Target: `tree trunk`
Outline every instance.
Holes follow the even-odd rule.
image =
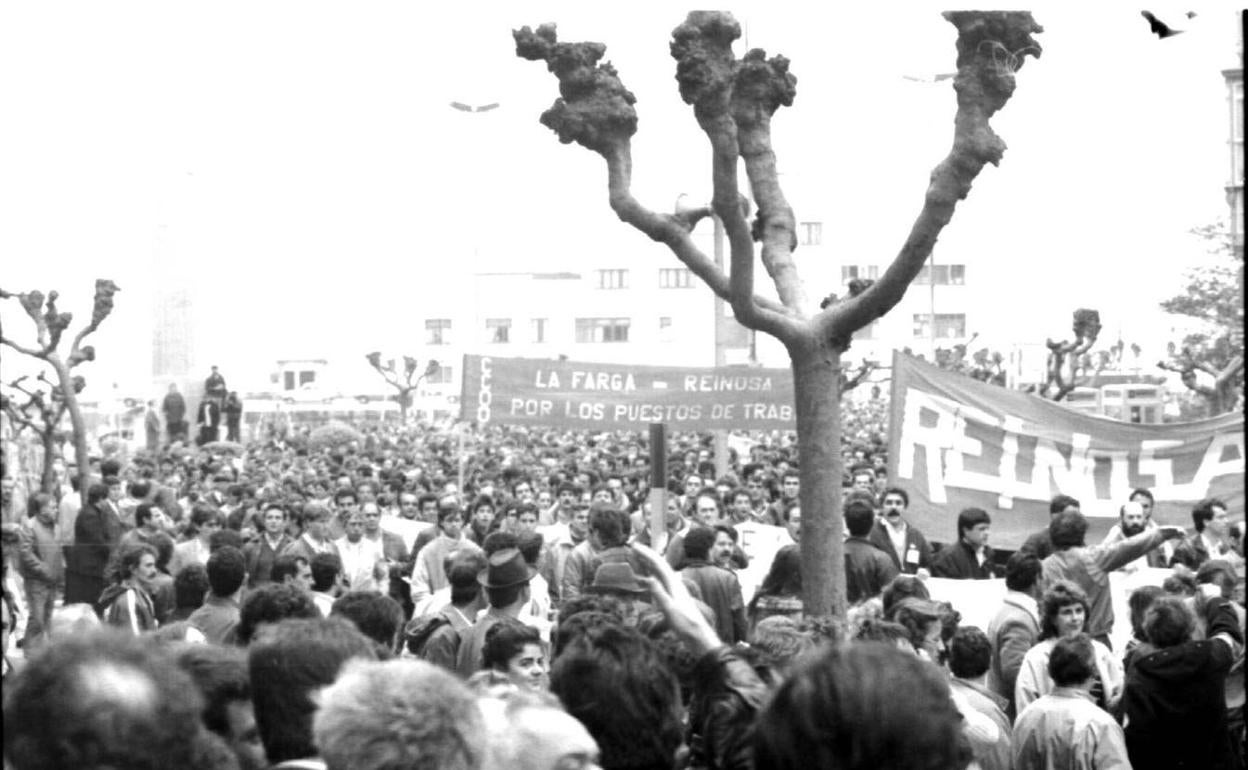
[[[790,347],[789,351],[794,375],[794,398],[799,449],[801,530],[800,539],[805,614],[844,617],[846,608],[843,547],[842,500],[843,461],[842,456],[839,386],[840,378],[840,353],[832,349],[826,341],[808,340],[800,346]]]
[[[57,453],[57,448],[55,438],[55,426],[47,426],[47,428],[40,436],[43,449],[43,464],[40,487],[43,493],[57,496],[56,473],[54,463]]]
[[[46,359],[53,367],[57,375],[61,393],[71,420],[79,485],[79,492],[83,507],[87,504],[88,489],[91,483],[90,458],[86,430],[80,406],[75,393],[72,375],[68,366],[56,352],[50,352]]]
[[[400,390],[398,402],[400,407],[400,425],[407,425],[409,403],[411,399],[409,391]]]

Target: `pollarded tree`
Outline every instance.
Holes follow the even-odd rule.
[[[792,365],[801,475],[801,504],[804,516],[801,548],[807,612],[843,615],[845,609],[841,509],[840,397],[841,358],[854,332],[894,308],[922,267],[943,228],[983,167],[1000,161],[1006,145],[990,128],[989,118],[1005,105],[1015,89],[1015,73],[1028,55],[1038,56],[1041,49],[1031,35],[1043,30],[1026,12],[947,12],[943,16],[957,28],[957,110],[952,150],[931,174],[924,205],[892,264],[876,282],[819,310],[810,307],[792,256],[797,243],[794,215],[780,187],[770,133],[771,115],[794,100],[796,81],[785,58],[754,49],[738,60],[731,50],[741,28],[729,13],[698,11],[674,30],[671,48],[682,98],[690,106],[712,149],[713,205],[700,215],[715,214],[722,221],[731,250],[728,275],[695,246],[690,234],[698,215],[666,215],[646,208],[631,194],[631,138],[638,125],[633,96],[609,63],[598,64],[606,49],[600,42],[559,43],[554,24],[514,32],[518,56],[544,63],[559,80],[561,97],[540,118],[565,143],[575,142],[604,157],[610,204],[619,218],[667,247],[717,294],[731,304],[736,319],[746,327],[771,334],[785,345]],[[777,290],[778,301],[754,294],[755,242],[761,242],[761,259]],[[738,177],[738,161],[743,160],[758,216],[747,223]]]
[[[73,337],[68,354],[63,356],[59,349],[64,334],[72,322],[73,313],[59,311],[56,304],[58,293],[52,290],[45,298],[43,292],[35,291],[16,294],[0,289],[0,299],[16,298],[35,326],[36,333],[34,345],[26,345],[16,342],[6,331],[0,330],[0,342],[19,352],[47,363],[56,375],[56,386],[69,414],[73,431],[77,472],[84,506],[90,481],[90,470],[87,433],[77,395],[82,386],[75,383],[81,379],[72,375],[71,370],[84,362],[95,360],[94,346],[83,344],[84,339],[96,330],[114,308],[114,296],[119,288],[112,280],[96,279],[91,321]]]
[[[38,438],[43,451],[43,457],[40,491],[49,494],[56,494],[56,472],[54,463],[64,436],[60,426],[67,410],[66,402],[55,385],[41,371],[35,384],[28,383],[29,376],[24,375],[2,385],[4,392],[0,392],[0,408],[14,427],[15,433],[28,429]],[[75,376],[73,380],[75,392],[80,392],[85,385],[84,378]]]
[[[400,408],[401,422],[406,423],[408,410],[412,402],[412,395],[419,387],[420,383],[440,370],[439,362],[431,359],[427,363],[424,371],[417,376],[418,366],[416,359],[404,355],[402,372],[397,371],[393,360],[383,364],[380,352],[375,351],[366,355],[366,359],[372,368],[378,372],[386,382],[397,390],[397,398]]]
[[[1046,379],[1039,388],[1039,395],[1054,401],[1061,401],[1080,384],[1082,378],[1092,365],[1088,352],[1095,343],[1102,328],[1098,311],[1090,309],[1077,309],[1073,315],[1072,330],[1075,336],[1074,340],[1045,340],[1049,351],[1046,363]],[[1055,389],[1050,397],[1049,390],[1051,385]]]

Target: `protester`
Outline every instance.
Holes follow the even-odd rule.
[[[881,497],[882,517],[871,529],[870,541],[890,557],[899,571],[906,574],[929,573],[932,565],[932,549],[923,533],[906,521],[903,515],[909,504],[909,494],[896,486],[885,490]]]
[[[492,554],[488,559],[488,567],[478,575],[478,581],[483,588],[488,601],[488,608],[471,627],[462,631],[455,669],[466,679],[483,667],[482,652],[485,645],[485,637],[491,626],[504,619],[517,619],[531,599],[529,582],[537,572],[527,565],[518,549],[508,548]]]
[[[747,608],[751,633],[762,619],[778,615],[790,617],[800,621],[803,616],[802,589],[802,578],[799,547],[793,544],[782,548],[778,551],[762,584]]]
[[[1015,706],[1020,716],[1025,708],[1040,697],[1052,691],[1055,685],[1049,674],[1049,659],[1059,640],[1073,638],[1085,633],[1086,620],[1089,614],[1089,602],[1082,590],[1073,583],[1059,582],[1046,589],[1041,602],[1041,641],[1024,655],[1015,686]],[[1094,669],[1087,690],[1094,703],[1107,712],[1115,709],[1121,696],[1124,679],[1121,663],[1104,644],[1092,639]]]
[[[263,631],[248,649],[249,672],[258,729],[268,760],[275,768],[299,768],[309,766],[299,763],[318,758],[318,750],[312,734],[313,722],[321,689],[334,683],[342,667],[351,659],[376,660],[376,646],[348,622],[340,619],[292,620],[277,622]]]
[[[246,578],[244,556],[238,549],[231,546],[224,546],[210,555],[206,569],[210,591],[203,604],[187,618],[187,623],[201,633],[209,643],[222,644],[232,641],[240,616],[240,602]]]
[[[1007,560],[1005,577],[1006,593],[1003,604],[989,624],[987,634],[991,647],[991,659],[987,682],[992,691],[1007,701],[1006,713],[1011,719],[1016,716],[1015,701],[1015,687],[1020,669],[1027,653],[1040,638],[1040,613],[1037,601],[1043,596],[1041,580],[1041,561],[1033,554],[1017,551]]]
[[[710,563],[711,551],[717,537],[716,530],[703,526],[697,526],[688,531],[683,540],[685,566],[680,572],[682,579],[695,585],[701,598],[715,614],[717,634],[726,645],[745,641],[747,633],[747,622],[743,597],[738,579],[731,570]]]
[[[122,533],[121,521],[108,503],[110,486],[103,483],[95,483],[88,488],[87,501],[76,517],[74,524],[74,543],[67,548],[65,565],[66,575],[65,604],[84,603],[96,606],[106,586],[105,572]]]
[[[1023,552],[1030,553],[1042,560],[1048,557],[1054,550],[1050,535],[1050,531],[1047,527],[1030,535],[1018,549]],[[1065,513],[1081,513],[1081,503],[1076,499],[1068,495],[1060,494],[1051,499],[1049,506],[1050,523],[1058,516]]]
[[[993,552],[988,544],[991,520],[986,512],[978,508],[966,508],[959,513],[957,523],[958,540],[942,549],[934,558],[931,569],[931,576],[956,579],[987,579],[993,577]]]
[[[34,515],[25,521],[19,532],[18,571],[22,578],[25,589],[28,615],[23,647],[29,654],[44,643],[55,602],[59,595],[65,581],[65,569],[63,551],[64,539],[56,518],[55,500],[49,494],[39,493],[32,500]]]
[[[1175,597],[1161,597],[1145,612],[1144,631],[1149,647],[1138,651],[1130,667],[1123,699],[1127,747],[1132,767],[1141,770],[1185,767],[1234,768],[1238,759],[1229,729],[1224,695],[1227,675],[1244,639],[1241,623],[1229,601],[1223,598],[1217,585],[1207,584],[1200,611],[1207,627],[1205,640],[1193,640],[1194,619],[1182,600]]]
[[[845,506],[843,517],[849,535],[844,544],[846,592],[848,601],[854,603],[877,596],[890,581],[899,574],[898,568],[885,552],[868,539],[875,522],[875,513],[870,504],[860,500],[850,500]]]
[[[482,667],[505,674],[511,683],[521,689],[539,692],[546,691],[549,685],[547,660],[540,634],[537,629],[510,619],[503,619],[491,626],[486,633],[482,650]]]
[[[1054,684],[1054,689],[1024,707],[1020,699],[1021,711],[1014,727],[1014,767],[1018,770],[1055,770],[1059,768],[1086,768],[1098,770],[1130,767],[1122,728],[1110,715],[1097,706],[1092,690],[1097,680],[1096,643],[1084,633],[1075,633],[1056,642],[1047,660],[1045,674]],[[1170,740],[1179,744],[1178,734],[1169,733]]]
[[[104,622],[111,626],[126,630],[136,636],[158,626],[155,611],[148,589],[148,583],[156,573],[154,549],[144,544],[133,544],[122,549],[112,569],[112,584],[102,592],[98,602]]]
[[[950,689],[979,713],[989,719],[997,728],[998,736],[995,741],[985,742],[971,741],[972,752],[982,770],[1010,770],[1012,762],[1011,722],[1005,711],[1009,701],[987,687],[987,674],[991,663],[992,647],[988,637],[978,627],[960,627],[953,635],[949,645],[948,666],[951,676]]]
[[[1050,541],[1054,552],[1042,561],[1043,580],[1046,585],[1053,585],[1060,581],[1071,581],[1086,595],[1089,605],[1086,629],[1091,637],[1107,647],[1114,620],[1109,573],[1140,557],[1166,540],[1183,536],[1182,528],[1175,527],[1162,527],[1135,535],[1117,543],[1092,547],[1084,546],[1088,522],[1080,512],[1070,512],[1053,515],[1050,525]]]
[[[229,752],[204,728],[200,718],[203,702],[194,684],[165,653],[145,639],[109,628],[60,638],[28,662],[15,679],[4,682],[3,754],[12,770],[135,768],[185,768],[192,770],[236,766],[218,763],[210,746],[214,744],[230,758]]]

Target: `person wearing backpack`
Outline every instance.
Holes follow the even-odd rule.
[[[405,631],[407,649],[410,654],[450,670],[455,670],[462,631],[474,625],[477,614],[483,606],[483,592],[476,576],[488,567],[485,555],[480,550],[461,550],[452,554],[444,564],[451,591],[451,603],[439,611],[409,621]]]

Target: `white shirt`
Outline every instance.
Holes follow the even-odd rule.
[[[906,562],[906,544],[907,526],[903,519],[899,528],[895,528],[887,521],[884,522],[884,527],[888,535],[893,548],[898,557],[900,563],[904,565]]]
[[[354,544],[345,536],[334,542],[342,561],[343,571],[351,590],[379,591],[380,589],[375,573],[378,560],[384,560],[384,554],[380,542],[371,540],[363,536]]]

